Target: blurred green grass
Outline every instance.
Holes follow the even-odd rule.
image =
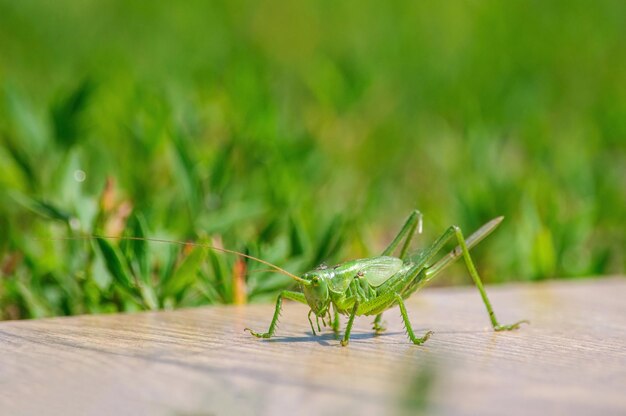
[[[4,319],[238,302],[267,300],[291,282],[250,263],[235,265],[235,259],[185,247],[106,241],[56,241],[49,238],[106,232],[208,242],[262,257],[296,273],[320,263],[374,254],[392,237],[409,211],[417,206],[425,215],[424,244],[454,222],[469,232],[497,214],[507,217],[500,230],[474,250],[480,271],[487,282],[624,273],[626,173],[626,3],[618,1],[530,1],[358,2],[194,1],[166,4],[110,0],[0,2],[0,311]],[[468,282],[463,269],[452,270],[445,283]]]

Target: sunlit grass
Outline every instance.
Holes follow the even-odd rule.
[[[0,262],[0,308],[4,319],[268,300],[292,281],[248,262],[234,266],[236,258],[173,245],[111,241],[61,241],[49,239],[98,233],[169,238],[218,244],[264,258],[297,274],[322,263],[375,254],[383,248],[413,207],[425,214],[424,245],[454,222],[469,232],[491,218],[502,214],[507,218],[499,230],[475,250],[477,262],[486,282],[598,275],[624,272],[624,207],[626,203],[626,94],[624,5],[619,2],[523,2],[351,3],[324,6],[318,3],[195,2],[163,6],[143,3],[62,1],[54,4],[0,2]],[[445,283],[469,282],[462,269],[452,270]]]

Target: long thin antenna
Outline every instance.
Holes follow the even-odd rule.
[[[288,276],[304,285],[309,285],[310,282],[295,275],[278,266],[264,260],[236,251],[213,246],[207,244],[191,242],[187,242],[154,238],[150,238],[126,236],[106,236],[94,235],[92,236],[63,237],[49,238],[49,240],[77,240],[106,239],[134,240],[161,243],[176,244],[186,246],[188,245],[197,247],[206,248],[217,251],[236,255],[253,260],[266,265],[283,274]]]

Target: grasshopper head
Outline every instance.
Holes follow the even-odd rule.
[[[327,313],[330,302],[330,298],[327,279],[329,278],[320,270],[315,270],[317,271],[307,273],[301,277],[311,283],[303,286],[303,291],[308,304],[313,312],[318,316],[322,316]]]

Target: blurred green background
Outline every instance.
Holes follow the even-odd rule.
[[[474,250],[479,269],[487,283],[624,273],[626,173],[626,1],[408,1],[282,2],[278,1],[148,2],[121,0],[0,1],[0,316],[6,319],[268,300],[292,281],[251,263],[189,247],[126,241],[57,241],[50,238],[98,234],[149,236],[210,243],[256,255],[298,273],[319,264],[375,254],[385,246],[414,207],[425,214],[425,230],[418,243],[426,244],[453,223],[468,233],[496,215],[507,217],[500,229]],[[463,268],[458,265],[437,283],[470,283]]]

